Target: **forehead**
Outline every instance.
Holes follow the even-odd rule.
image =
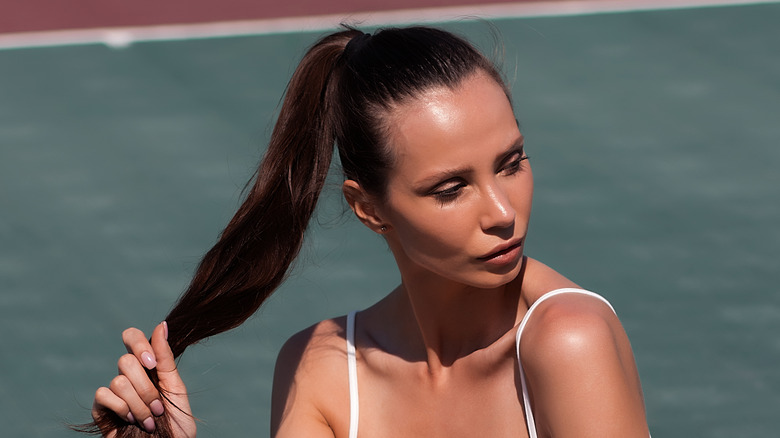
[[[478,73],[466,79],[455,89],[444,87],[434,88],[397,106],[389,116],[389,148],[395,160],[391,174],[421,173],[451,167],[460,167],[477,162],[489,154],[491,163],[495,155],[503,152],[517,141],[520,135],[511,105],[502,87],[486,74]],[[411,179],[415,175],[406,175]]]

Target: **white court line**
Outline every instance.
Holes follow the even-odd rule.
[[[135,42],[183,40],[288,33],[335,29],[341,22],[354,23],[362,26],[391,25],[403,25],[417,23],[443,23],[456,21],[509,19],[517,18],[583,15],[643,11],[779,3],[780,0],[575,0],[577,1],[530,2],[430,8],[349,14],[338,14],[284,18],[190,24],[103,28],[0,34],[0,50],[39,47],[96,44],[104,44],[113,48],[124,48]]]

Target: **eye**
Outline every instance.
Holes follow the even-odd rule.
[[[463,181],[451,181],[439,186],[429,194],[442,204],[445,204],[453,201],[460,195],[461,191],[466,185]]]
[[[517,173],[520,169],[523,161],[528,160],[526,159],[530,158],[521,151],[512,154],[502,167],[499,170],[499,172],[509,176]]]

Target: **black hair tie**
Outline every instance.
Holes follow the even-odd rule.
[[[362,50],[367,44],[369,40],[372,36],[370,33],[360,33],[351,39],[346,45],[344,50],[344,54],[346,57],[350,57]]]

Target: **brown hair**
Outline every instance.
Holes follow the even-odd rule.
[[[507,90],[494,65],[465,40],[445,31],[423,27],[384,29],[371,36],[350,27],[322,38],[308,50],[290,80],[269,145],[246,198],[213,247],[206,254],[196,270],[193,280],[166,318],[169,329],[169,341],[175,357],[179,357],[187,347],[205,338],[237,327],[250,317],[282,282],[301,247],[305,231],[314,210],[332,159],[334,144],[338,146],[344,177],[357,181],[367,191],[380,197],[384,194],[391,157],[387,143],[386,115],[396,106],[426,90],[442,86],[454,88],[470,75],[480,71],[486,72]],[[150,436],[145,432],[108,411],[94,423],[77,429],[93,433],[117,428],[117,438]],[[156,418],[155,437],[171,437],[167,415]],[[158,388],[155,370],[148,372]]]

